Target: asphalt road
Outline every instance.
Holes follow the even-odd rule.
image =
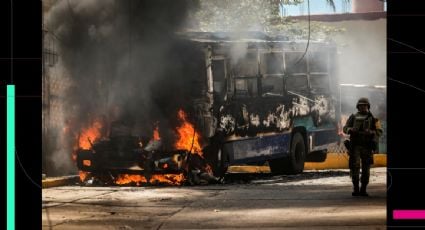
[[[213,185],[172,187],[174,186],[126,187],[93,187],[73,185],[43,189],[43,198],[42,217],[43,229],[205,229],[358,229],[386,229],[386,167],[371,169],[371,182],[368,190],[370,197],[351,197],[351,181],[347,170],[343,169],[307,171],[302,174],[293,176],[275,176],[268,174],[232,174],[227,177],[225,184]]]

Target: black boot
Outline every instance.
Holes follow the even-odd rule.
[[[352,196],[360,196],[359,185],[359,180],[360,179],[356,178],[353,177],[352,181],[353,185],[353,189]]]
[[[369,196],[367,192],[366,191],[367,184],[362,184],[360,191],[360,196]]]

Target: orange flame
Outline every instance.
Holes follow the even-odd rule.
[[[202,150],[199,142],[200,138],[200,135],[195,131],[194,127],[191,123],[187,121],[187,117],[186,113],[182,110],[180,109],[178,112],[178,117],[182,122],[181,126],[177,128],[177,130],[179,137],[178,141],[175,144],[175,148],[179,150],[191,150],[191,153],[197,153],[202,156]]]
[[[100,128],[101,130],[102,126],[101,122],[97,121],[95,121],[92,126],[86,129],[83,129],[81,134],[79,138],[79,147],[83,149],[91,149],[91,145],[90,142],[92,142],[92,143],[101,137]]]
[[[185,178],[183,174],[163,174],[161,175],[152,175],[150,182],[152,184],[156,184],[160,183],[172,185],[181,185],[184,181]],[[132,183],[137,183],[135,184],[139,186],[143,183],[147,183],[147,181],[145,177],[141,175],[138,175],[120,174],[115,181],[116,184],[120,185],[124,185]]]
[[[79,173],[80,181],[83,182],[87,177],[87,175],[88,177],[90,173],[88,172],[83,171],[79,171]]]
[[[175,185],[181,185],[184,181],[185,178],[183,174],[182,173],[180,174],[169,174],[157,175],[153,175],[151,179],[150,180],[151,183],[159,182],[160,183],[165,183]]]
[[[91,165],[91,160],[83,160],[83,165],[86,166],[90,167]]]
[[[153,132],[153,140],[157,141],[161,139],[160,138],[159,130],[158,126],[156,126]]]
[[[133,183],[131,182],[138,184],[136,185],[140,185],[142,183],[146,183],[147,181],[145,177],[141,175],[136,175],[122,174],[118,176],[115,182],[115,183],[119,185],[123,185]]]

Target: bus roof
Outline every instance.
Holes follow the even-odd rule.
[[[290,40],[289,37],[283,34],[271,35],[258,31],[247,31],[243,32],[178,32],[177,35],[182,38],[197,42],[204,43],[238,43],[242,42],[253,43],[289,43],[287,44],[299,43],[303,44],[308,42],[312,44],[317,43],[323,44],[324,43],[329,43],[329,42],[306,40]]]

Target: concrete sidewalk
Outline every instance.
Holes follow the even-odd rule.
[[[348,169],[336,169],[308,171],[302,174],[288,176],[284,175],[278,176],[269,175],[249,181],[203,186],[157,186],[143,187],[121,186],[63,186],[43,190],[42,221],[42,228],[47,230],[76,229],[82,230],[121,229],[258,229],[317,229],[321,230],[386,229],[387,172],[385,167],[371,168],[371,183],[368,190],[370,197],[355,197],[351,195],[352,185],[349,175]]]

